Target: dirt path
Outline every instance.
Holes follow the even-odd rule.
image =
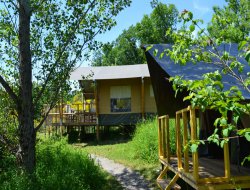
[[[98,156],[91,154],[90,156],[105,170],[116,178],[117,180],[122,186],[126,190],[153,190],[153,188],[149,188],[149,182],[144,179],[139,173],[132,170],[133,169],[128,168],[121,164],[115,162],[106,158]]]

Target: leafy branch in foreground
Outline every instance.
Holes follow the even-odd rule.
[[[181,76],[176,76],[170,79],[173,83],[173,88],[177,91],[175,92],[186,90],[189,94],[183,99],[190,101],[193,107],[198,107],[203,111],[206,109],[214,109],[220,113],[220,117],[214,121],[215,131],[207,140],[222,146],[229,139],[230,132],[237,129],[237,125],[241,116],[250,114],[250,105],[244,97],[243,94],[250,94],[250,73],[248,73],[250,61],[250,41],[248,36],[237,45],[238,49],[237,55],[229,51],[237,44],[226,43],[228,48],[222,48],[225,42],[222,38],[212,38],[205,30],[200,28],[199,24],[202,20],[194,20],[191,12],[185,10],[180,14],[183,21],[183,27],[175,33],[167,30],[167,35],[171,35],[174,40],[172,48],[160,53],[160,57],[167,55],[177,64],[185,65],[188,64],[205,64],[212,65],[214,71],[205,74],[198,80],[186,80]],[[237,130],[237,134],[246,138],[246,140],[250,141],[250,131],[249,128],[243,129]],[[226,88],[223,79],[227,76],[233,79],[237,83]],[[192,151],[197,148],[200,143],[194,143],[191,146]],[[195,39],[194,32],[198,28],[199,31]],[[248,156],[244,161],[249,160]],[[218,134],[220,130],[222,133]]]

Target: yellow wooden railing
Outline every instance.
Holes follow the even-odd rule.
[[[82,104],[60,104],[55,106],[50,112],[45,122],[47,125],[51,125],[76,124],[80,124],[84,123],[91,124],[91,123],[95,124],[96,122],[96,118],[95,105],[92,103],[85,102]],[[45,112],[46,110],[46,104],[45,106]],[[85,109],[88,108],[87,110]]]
[[[170,140],[169,133],[170,135],[169,126],[169,118],[167,115],[165,116],[158,117],[158,126],[159,148],[159,157],[165,159],[166,157],[168,162],[169,162],[171,154],[170,151]]]

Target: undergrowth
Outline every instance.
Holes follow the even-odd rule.
[[[150,163],[151,162],[157,162],[159,158],[158,155],[158,133],[157,120],[155,119],[150,119],[152,120],[147,120],[138,124],[136,127],[136,130],[132,140],[132,145],[134,148],[134,157],[135,159],[139,159]],[[171,153],[174,153],[176,149],[175,148],[175,133],[174,120],[170,120],[170,135],[171,133],[170,140],[170,149]]]
[[[33,175],[28,175],[22,170],[15,165],[15,161],[14,157],[5,158],[6,162],[9,166],[1,169],[4,171],[0,171],[0,189],[7,190],[17,189],[20,190],[44,190],[50,189],[57,190],[71,189],[78,190],[76,189],[86,190],[109,189],[107,179],[106,181],[107,176],[99,167],[95,165],[93,160],[90,159],[85,151],[77,149],[72,149],[71,145],[67,145],[67,141],[64,139],[60,140],[56,139],[51,139],[49,140],[42,140],[37,143],[37,163],[36,170]]]

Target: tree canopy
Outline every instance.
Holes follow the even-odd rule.
[[[167,30],[170,29],[173,31],[176,29],[176,25],[178,16],[178,11],[175,6],[176,5],[171,4],[167,5],[167,4],[160,3],[152,3],[153,10],[150,15],[144,15],[141,21],[134,26],[130,26],[128,29],[123,31],[114,42],[110,43],[104,44],[101,50],[96,52],[93,59],[92,66],[121,65],[141,64],[146,62],[143,51],[140,46],[144,44],[165,43],[171,43],[172,39],[168,36],[165,35]]]
[[[130,4],[131,0],[94,0],[88,1],[84,0],[78,1],[69,0],[65,1],[61,0],[56,1],[50,0],[22,0],[18,1],[10,0],[0,0],[0,52],[1,56],[0,61],[0,82],[6,94],[8,94],[16,113],[18,122],[18,131],[20,150],[18,153],[22,164],[28,172],[33,172],[35,164],[35,148],[36,132],[42,125],[48,113],[43,116],[38,118],[35,113],[41,111],[41,107],[44,103],[49,104],[48,112],[56,103],[65,85],[70,73],[77,63],[87,58],[89,54],[89,50],[96,48],[98,44],[94,39],[96,35],[111,29],[115,24],[113,17],[117,15],[122,9]],[[36,120],[36,125],[33,121]]]
[[[249,12],[250,6],[250,1],[246,0],[226,0],[227,4],[227,5],[222,8],[216,7],[213,8],[214,12],[212,19],[208,26],[208,30],[211,36],[215,38],[222,40],[220,41],[234,42],[238,43],[243,40],[250,35],[250,10]]]
[[[225,32],[211,33],[213,32],[207,33],[205,29],[201,29],[199,23],[202,21],[193,18],[193,14],[189,11],[185,10],[181,13],[181,17],[185,26],[176,32],[174,33],[168,32],[168,35],[171,35],[174,41],[172,48],[159,53],[161,57],[166,55],[170,57],[175,63],[184,65],[188,62],[194,62],[192,63],[203,62],[214,65],[219,69],[214,72],[210,72],[203,75],[201,80],[184,80],[181,75],[171,78],[175,92],[186,90],[189,94],[183,99],[190,101],[193,107],[198,107],[203,111],[206,109],[214,109],[220,113],[220,117],[214,121],[215,131],[207,140],[216,144],[222,147],[229,141],[229,136],[232,131],[237,129],[240,117],[250,114],[250,106],[249,102],[245,100],[240,89],[233,84],[230,89],[225,89],[222,80],[223,75],[229,75],[237,80],[238,84],[250,94],[250,78],[249,73],[243,74],[244,69],[250,65],[250,39],[248,34],[246,33],[250,31],[241,30],[239,34],[240,37],[236,39],[235,36],[227,36],[231,31],[235,32],[232,27],[235,20],[239,19],[235,14],[229,21],[222,30]],[[218,50],[218,46],[231,42],[238,42],[238,54],[237,56],[230,54],[230,49],[221,51]],[[244,129],[238,129],[237,134],[244,137],[250,142],[250,131],[248,127]],[[203,141],[191,142],[191,148],[197,147]],[[227,10],[231,9],[232,3],[237,1],[230,1],[224,9]],[[249,9],[242,13],[242,18],[246,18],[249,14]],[[197,37],[194,37],[193,32],[196,28],[200,29]],[[211,30],[212,27],[216,28],[218,23],[215,23],[215,27],[210,24],[209,26]],[[238,8],[243,9],[244,4],[240,4]],[[247,160],[250,161],[250,154],[243,162]],[[248,64],[242,62],[243,58]],[[248,1],[240,1],[244,3]],[[232,30],[229,30],[230,26]]]

